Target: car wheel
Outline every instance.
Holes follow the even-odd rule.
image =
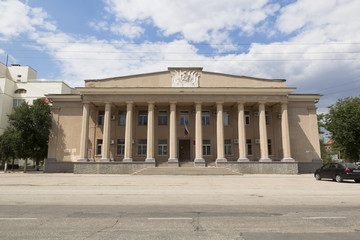
[[[321,178],[318,172],[317,174],[316,172],[315,177],[316,180],[321,180]]]
[[[341,181],[342,183],[343,179],[340,175],[336,175],[335,178],[336,182],[340,183]]]
[[[360,183],[360,179],[355,179],[353,180],[357,183]]]

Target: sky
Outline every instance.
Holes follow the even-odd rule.
[[[0,0],[0,59],[2,63],[28,65],[37,71],[39,80],[60,80],[72,87],[83,87],[85,79],[97,79],[135,74],[165,71],[170,67],[203,67],[204,71],[272,79],[287,79],[287,87],[296,87],[295,93],[322,94],[323,96],[318,104],[318,112],[327,112],[327,107],[335,103],[337,99],[360,95],[360,0],[183,0],[179,1],[167,0]]]

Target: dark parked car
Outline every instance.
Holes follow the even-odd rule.
[[[342,182],[344,178],[345,179],[353,179],[356,183],[360,183],[360,167],[354,164],[350,163],[328,163],[315,171],[314,175],[316,179],[316,180],[320,180],[323,178],[329,178],[337,181],[338,182]]]

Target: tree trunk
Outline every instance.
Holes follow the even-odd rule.
[[[6,160],[4,164],[4,173],[8,172],[7,171],[8,165],[8,161]]]
[[[35,170],[38,171],[39,171],[39,161],[40,163],[39,159],[36,159],[36,163]]]
[[[15,158],[13,158],[12,161],[12,170],[14,170],[14,164]]]
[[[25,159],[24,168],[24,172],[25,174],[27,170],[27,166],[28,158]]]

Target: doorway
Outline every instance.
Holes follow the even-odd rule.
[[[185,161],[189,161],[191,160],[190,155],[190,139],[182,139],[180,140],[179,141],[179,161],[183,162]]]

